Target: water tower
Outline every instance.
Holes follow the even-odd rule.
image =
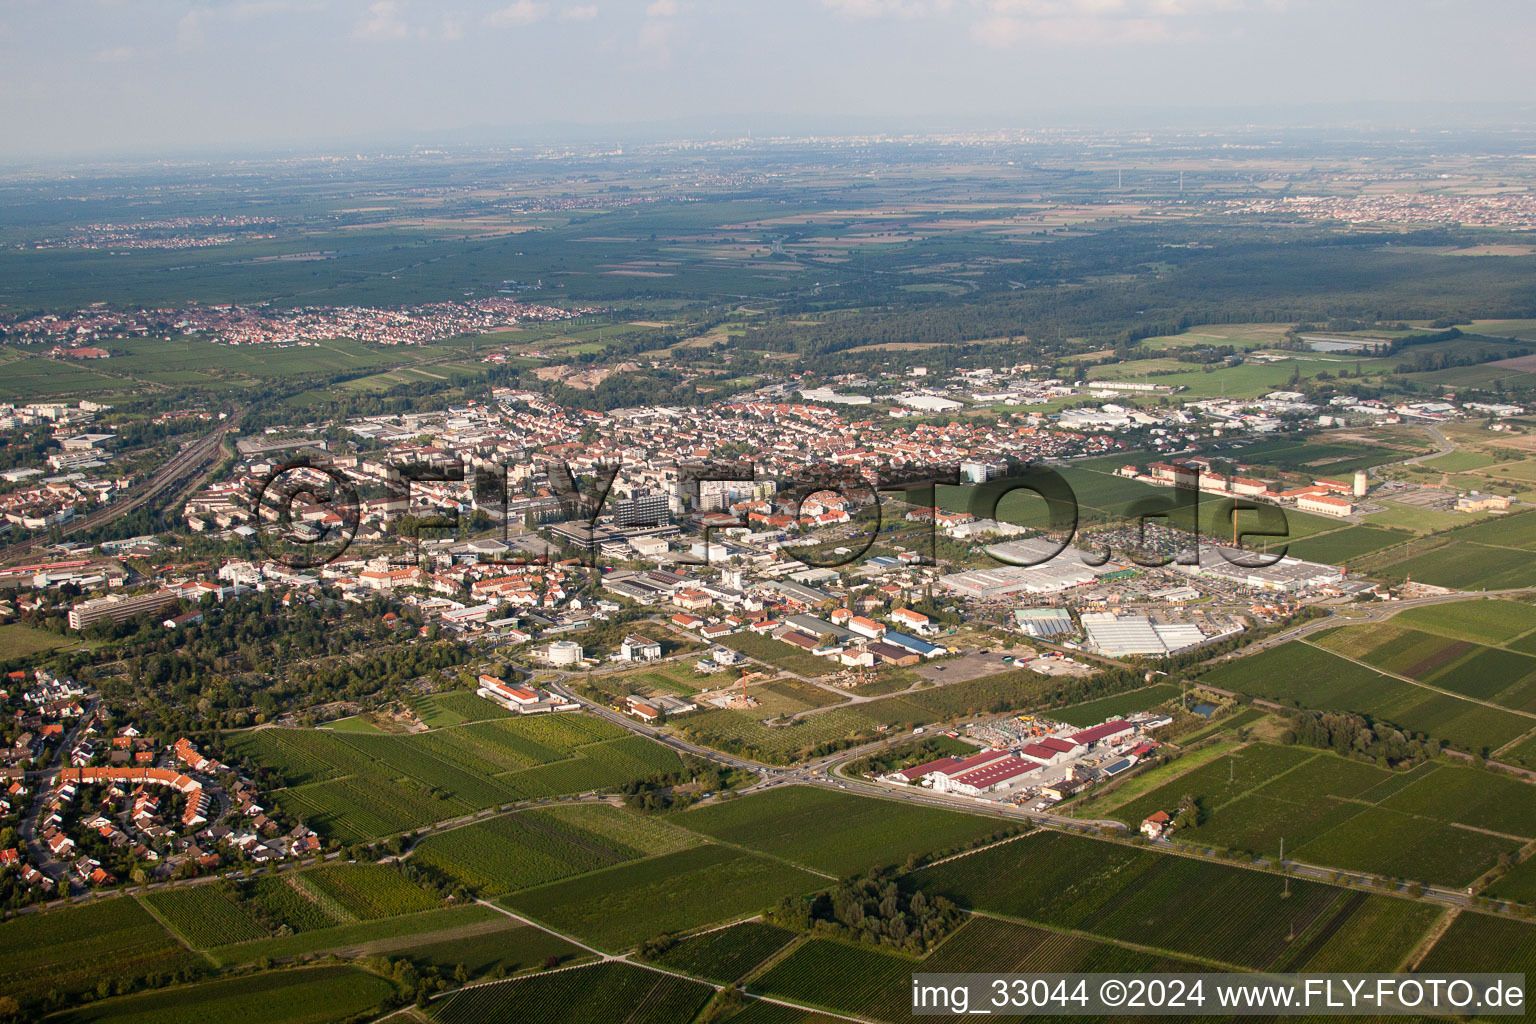
[[[1353,488],[1353,495],[1357,498],[1362,498],[1366,496],[1368,488],[1368,482],[1367,473],[1363,470],[1357,470],[1354,475]]]

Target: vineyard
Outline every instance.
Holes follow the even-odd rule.
[[[745,922],[683,940],[655,959],[659,965],[723,984],[734,982],[785,946],[794,936],[794,932],[761,922]]]
[[[695,837],[665,824],[605,805],[580,805],[539,811],[527,811],[483,821],[424,839],[414,850],[412,858],[486,894],[498,894],[579,874],[652,854],[673,852],[699,842]]]
[[[242,882],[227,882],[172,889],[143,895],[145,902],[192,945],[204,949],[260,940],[275,932],[307,933],[356,922],[424,912],[440,905],[435,897],[388,867],[371,864],[338,864]]]
[[[1295,849],[1298,860],[1351,870],[1368,871],[1430,883],[1457,886],[1466,885],[1495,864],[1500,854],[1515,852],[1523,845],[1520,841],[1451,826],[1384,807],[1365,807],[1313,840]]]
[[[1536,924],[1463,911],[1429,952],[1418,968],[1421,972],[1518,972],[1526,974],[1528,979],[1536,976]]]
[[[520,800],[617,788],[628,782],[653,776],[681,771],[683,762],[669,748],[637,736],[602,741],[579,748],[570,759],[533,768],[502,777],[508,789]]]
[[[427,936],[433,933],[502,923],[506,918],[490,908],[473,904],[462,906],[447,906],[412,915],[353,923],[213,948],[207,951],[210,959],[220,966],[254,963],[264,958],[279,959],[335,950],[346,950],[381,942],[396,944],[412,936]]]
[[[803,1011],[787,1006],[755,999],[750,999],[740,1012],[725,1019],[724,1024],[845,1024],[844,1019],[808,1011]]]
[[[246,895],[252,905],[281,926],[286,926],[295,932],[326,928],[339,923],[336,917],[327,913],[311,895],[302,891],[294,878],[285,875],[260,877],[248,885]]]
[[[1523,844],[1506,836],[1536,837],[1536,803],[1527,784],[1465,766],[1427,764],[1408,772],[1397,772],[1305,748],[1252,743],[1184,773],[1114,809],[1097,812],[1134,826],[1156,810],[1174,811],[1184,793],[1199,799],[1206,821],[1179,833],[1183,840],[1268,857],[1277,856],[1281,840],[1303,862],[1453,886],[1465,886]]]
[[[911,1006],[911,974],[924,969],[922,961],[896,954],[813,937],[745,988],[750,992],[783,998],[834,1011],[852,1012],[885,1020],[905,1019],[905,1012],[899,1019],[891,1011],[896,1005]]]
[[[1109,815],[1134,827],[1157,810],[1175,811],[1180,794],[1190,793],[1202,798],[1209,810],[1216,811],[1224,804],[1317,756],[1317,751],[1296,747],[1283,747],[1264,744],[1250,744],[1181,776],[1166,785],[1114,810]]]
[[[747,986],[750,992],[799,1001],[833,1011],[893,1022],[910,1020],[912,973],[1113,972],[1187,971],[1200,969],[1198,965],[1078,937],[988,918],[972,918],[925,958],[918,960],[893,953],[814,937]]]
[[[546,716],[482,720],[409,736],[295,729],[270,729],[228,736],[228,756],[245,757],[278,773],[287,787],[273,792],[274,801],[286,812],[328,836],[352,843],[416,829],[443,819],[518,800],[617,788],[629,782],[681,770],[681,762],[673,751],[598,719],[580,715]],[[440,694],[431,699],[459,704],[454,694]]]
[[[598,873],[519,892],[499,899],[507,908],[606,950],[620,950],[665,932],[677,933],[735,917],[756,913],[777,903],[782,896],[819,890],[828,880],[773,860],[710,844],[608,869]]]
[[[1536,905],[1536,858],[1528,858],[1498,879],[1490,889],[1490,894],[1496,898],[1517,901],[1529,906]]]
[[[1359,894],[1330,885],[1292,878],[1288,883],[1275,875],[1057,833],[1043,833],[1027,841],[1005,845],[916,873],[909,883],[970,907],[1252,969],[1275,969],[1300,956],[1323,956],[1337,934],[1358,934],[1351,924],[1358,915],[1367,914],[1406,923],[1414,916],[1379,906],[1394,897]],[[1408,953],[1423,930],[1370,935],[1370,960],[1392,962]]]
[[[411,703],[422,723],[433,729],[462,724],[466,722],[511,717],[514,713],[493,702],[480,697],[468,691],[447,691],[415,698]]]
[[[217,885],[200,885],[193,887],[182,887],[146,894],[140,897],[178,933],[197,949],[263,938],[269,933]]]
[[[1085,728],[1134,712],[1147,710],[1179,697],[1178,687],[1165,683],[1155,685],[1134,691],[1051,711],[1049,717],[1053,720]]]
[[[510,973],[542,967],[552,960],[558,965],[586,958],[591,954],[543,929],[517,925],[503,917],[508,926],[465,937],[455,937],[432,941],[430,934],[401,951],[419,966],[433,966],[449,974],[462,965],[472,979],[495,973]]]
[[[368,920],[414,913],[434,908],[438,905],[437,899],[390,868],[381,865],[359,864],[326,866],[313,869],[296,876],[307,888],[333,900],[354,920]]]
[[[1439,738],[1470,752],[1500,747],[1529,731],[1529,718],[1398,680],[1307,643],[1293,641],[1240,660],[1227,663],[1200,677],[1202,682],[1303,707],[1354,712],[1408,730]],[[1331,635],[1325,642],[1337,643]]]
[[[0,991],[25,1001],[53,991],[62,995],[93,991],[101,980],[114,981],[200,971],[207,965],[175,940],[141,905],[131,898],[112,898],[89,904],[18,917],[0,925]]]
[[[152,991],[93,1004],[54,1019],[60,1024],[88,1024],[110,1021],[115,1024],[331,1024],[375,1008],[393,992],[393,986],[383,979],[351,967],[329,966],[226,979],[161,991]]]
[[[1381,670],[1425,682],[1440,688],[1513,708],[1531,710],[1524,706],[1536,696],[1536,659],[1527,654],[1393,624],[1333,630],[1319,643],[1325,648],[1355,658]],[[1530,606],[1518,606],[1530,612]]]
[[[683,826],[728,843],[745,846],[841,877],[879,865],[903,865],[909,857],[959,849],[992,837],[1021,831],[1020,826],[978,816],[853,795],[835,790],[789,785],[739,799],[688,810],[675,818]]]
[[[619,1024],[675,1024],[692,1020],[712,994],[710,986],[622,963],[604,963],[466,989],[443,1000],[435,1015],[442,1024],[587,1024],[596,1020]]]

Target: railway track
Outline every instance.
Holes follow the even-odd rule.
[[[130,490],[127,496],[62,527],[61,531],[64,537],[89,531],[112,522],[136,510],[188,478],[203,470],[218,457],[223,439],[237,428],[240,416],[236,413],[208,434],[175,454],[142,484]],[[40,536],[8,546],[0,557],[0,561],[12,561],[26,558],[36,550],[55,542],[50,537]]]

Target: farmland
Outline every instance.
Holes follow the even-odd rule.
[[[334,901],[345,915],[358,920],[371,920],[420,912],[438,906],[437,899],[390,868],[372,864],[324,866],[301,873],[298,877],[306,888],[318,894],[322,901]]]
[[[1330,631],[1317,642],[1326,649],[1358,660],[1382,671],[1422,682],[1430,686],[1525,713],[1536,710],[1536,656],[1474,642],[1455,635],[1465,617],[1485,609],[1467,608],[1432,627],[1434,631],[1408,628],[1406,617],[1400,616],[1384,626],[1348,627]],[[1476,602],[1490,612],[1490,621],[1468,627],[1497,635],[1501,629],[1497,618],[1501,605],[1529,612],[1529,607],[1506,602]],[[1505,638],[1525,633],[1518,629]]]
[[[416,914],[374,921],[358,922],[210,948],[206,953],[214,963],[223,966],[255,963],[263,959],[280,960],[321,952],[363,948],[379,942],[399,943],[413,936],[425,936],[505,920],[504,916],[489,908],[478,905],[448,906]]]
[[[1411,576],[1416,581],[1458,589],[1506,589],[1536,585],[1536,570],[1528,556],[1536,547],[1536,513],[1522,513],[1457,527],[1422,544],[1386,552],[1381,558],[1365,558],[1360,567],[1395,581]]]
[[[1394,624],[1404,625],[1454,638],[1463,638],[1486,644],[1503,644],[1522,634],[1536,629],[1536,606],[1511,600],[1469,600],[1431,607],[1410,608],[1393,617]]]
[[[299,872],[268,876],[245,882],[227,881],[148,893],[140,898],[192,946],[203,949],[257,941],[274,934],[304,934],[346,925],[423,913],[441,906],[437,898],[390,867],[376,864],[332,864]]]
[[[1117,807],[1090,809],[1134,826],[1155,810],[1173,811],[1185,793],[1199,800],[1205,821],[1178,833],[1180,840],[1223,847],[1265,857],[1277,856],[1282,838],[1290,856],[1307,863],[1455,886],[1466,885],[1522,844],[1516,837],[1536,837],[1536,804],[1526,783],[1459,765],[1428,764],[1410,773],[1394,772],[1309,749],[1253,744],[1212,760]]]
[[[809,1011],[803,1011],[783,1004],[773,1003],[758,999],[749,999],[741,1011],[725,1019],[725,1024],[838,1024],[845,1019]]]
[[[461,724],[465,722],[513,717],[514,713],[493,702],[466,691],[446,691],[417,698],[411,703],[422,723],[433,729]]]
[[[578,1024],[611,1019],[615,1007],[634,1008],[622,1019],[628,1024],[675,1024],[693,1019],[712,993],[710,986],[622,963],[605,963],[478,987],[450,995],[434,1012],[441,1024]]]
[[[1256,744],[1241,748],[1184,774],[1163,788],[1152,791],[1114,810],[1111,816],[1137,826],[1143,819],[1158,810],[1174,810],[1182,793],[1192,793],[1205,799],[1211,807],[1216,807],[1315,757],[1315,752],[1298,748]],[[1171,794],[1173,807],[1166,806]]]
[[[275,799],[285,810],[327,835],[351,842],[394,834],[476,810],[517,800],[612,788],[634,780],[679,770],[681,762],[670,750],[594,718],[583,716],[490,719],[404,736],[289,729],[271,729],[231,735],[226,741],[231,754],[273,769],[288,787],[276,791]],[[479,710],[438,695],[428,712],[438,717],[457,716],[462,723]]]
[[[1297,540],[1288,545],[1288,554],[1296,558],[1336,565],[1346,565],[1363,556],[1405,541],[1410,535],[1396,531],[1366,526],[1353,526]]]
[[[351,924],[422,913],[440,907],[439,899],[389,867],[375,864],[336,864],[244,882],[226,881],[143,894],[145,903],[192,946],[203,949],[255,941],[273,934],[303,934]]]
[[[542,968],[552,960],[557,965],[590,957],[589,953],[545,930],[515,923],[504,919],[487,923],[494,926],[474,934],[439,938],[431,934],[397,940],[383,940],[376,945],[387,947],[387,951],[403,953],[418,965],[436,967],[445,972],[452,972],[462,964],[471,978]]]
[[[655,959],[656,963],[667,968],[721,983],[730,983],[741,977],[788,944],[795,936],[791,931],[761,922],[751,920],[682,940]]]
[[[978,917],[968,920],[922,960],[823,938],[812,938],[747,986],[748,991],[884,1021],[897,1022],[911,1020],[911,975],[915,972],[990,972],[1165,971],[1194,970],[1199,967],[1189,962],[1007,921]]]
[[[521,812],[475,823],[424,839],[412,853],[413,860],[483,893],[498,894],[614,865],[624,861],[680,850],[700,842],[690,834],[661,822],[605,805],[590,805]]]
[[[31,657],[46,653],[67,645],[69,641],[65,637],[26,625],[13,623],[0,627],[0,662]]]
[[[1425,972],[1523,972],[1529,977],[1536,975],[1536,924],[1526,921],[1516,921],[1464,910],[1431,949],[1418,969]]]
[[[192,946],[201,948],[267,937],[267,931],[219,886],[202,885],[195,887],[184,887],[146,894],[140,897],[151,909]]]
[[[788,724],[765,724],[763,710],[712,710],[689,716],[681,725],[682,734],[700,743],[775,764],[793,763],[808,757],[875,739],[890,729],[901,731],[977,713],[1022,709],[1043,709],[1051,702],[1058,683],[1052,679],[1024,669],[1016,669],[974,679],[928,687],[851,706],[836,706],[807,715]]]
[[[1356,712],[1414,733],[1422,733],[1471,751],[1491,751],[1530,731],[1536,720],[1398,680],[1306,643],[1295,640],[1244,659],[1228,662],[1200,677],[1203,683],[1309,708]]]
[[[1146,688],[1052,711],[1049,717],[1055,720],[1085,728],[1133,712],[1147,710],[1179,697],[1179,688],[1171,684],[1160,683]]]
[[[777,861],[713,845],[705,845],[501,897],[500,902],[513,911],[607,950],[623,949],[664,932],[675,933],[766,909],[784,896],[823,888],[829,880]]]
[[[836,668],[835,664],[827,659],[810,654],[791,645],[772,638],[748,632],[741,632],[724,637],[721,641],[722,645],[779,669],[814,677],[828,674]]]
[[[1500,751],[1498,756],[1500,760],[1528,768],[1536,768],[1536,737],[1531,737]]]
[[[40,998],[50,991],[66,996],[93,990],[103,978],[113,982],[179,975],[194,975],[205,968],[204,962],[181,946],[135,899],[115,898],[96,903],[17,918],[0,925],[0,990],[24,1000]]]
[[[329,1024],[375,1008],[395,990],[389,982],[361,970],[343,966],[328,966],[217,980],[179,988],[149,992],[95,1003],[56,1019],[62,1024],[88,1024],[106,1020],[117,1024],[204,1024],[213,1020],[223,1024]]]
[[[1434,908],[1407,903],[1408,909],[1378,906],[1393,897],[1360,894],[1322,883],[1291,879],[1289,888],[1275,875],[1083,838],[1047,832],[917,872],[907,883],[932,894],[949,896],[961,905],[1055,927],[1074,929],[1205,960],[1251,969],[1301,969],[1314,959],[1330,959],[1349,949],[1359,970],[1392,970],[1436,917]],[[1350,924],[1361,913],[1387,916],[1412,925],[1373,935],[1367,945],[1350,944],[1359,931]]]
[[[786,786],[730,801],[691,809],[675,817],[681,825],[721,841],[747,847],[843,878],[875,866],[898,866],[915,857],[959,849],[996,835],[1017,832],[1020,827],[985,818],[805,786]]]

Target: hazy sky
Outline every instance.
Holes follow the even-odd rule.
[[[909,117],[925,127],[944,122],[1031,128],[1070,108],[1116,106],[1211,106],[1379,101],[1536,101],[1536,2],[1524,0],[587,0],[2,0],[0,9],[0,161],[59,153],[299,146],[349,139],[440,140],[483,126],[605,124],[700,119],[727,129],[752,127],[753,117]]]

